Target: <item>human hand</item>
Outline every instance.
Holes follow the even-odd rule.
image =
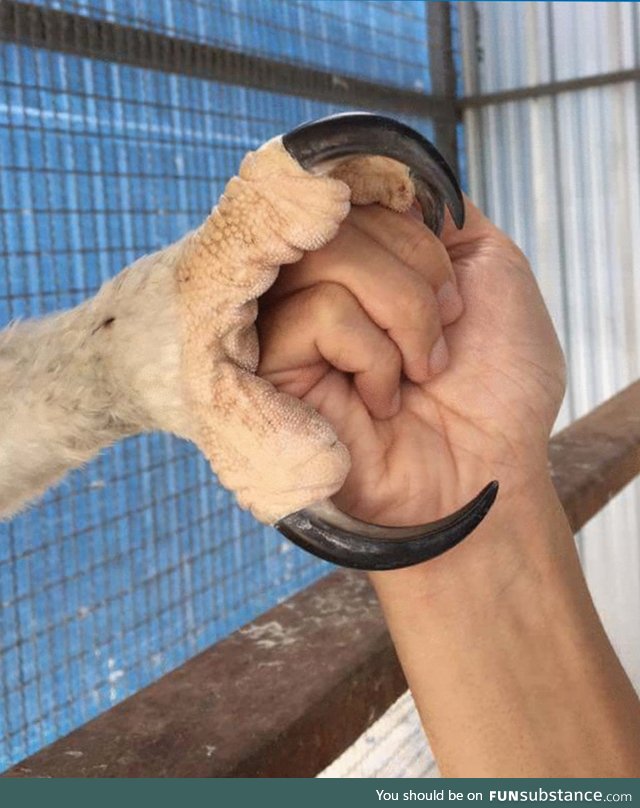
[[[318,252],[306,254],[297,265],[284,268],[273,288],[262,301],[258,322],[261,347],[260,374],[280,390],[304,399],[329,420],[351,453],[351,472],[334,501],[345,511],[365,520],[390,525],[415,524],[434,520],[458,508],[493,478],[501,481],[501,499],[546,471],[546,444],[564,392],[564,364],[557,338],[531,270],[521,251],[467,200],[467,223],[460,232],[448,221],[440,241],[414,219],[377,207],[354,209],[335,240]],[[437,305],[436,290],[441,290],[442,306]]]

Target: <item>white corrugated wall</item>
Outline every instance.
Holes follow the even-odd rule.
[[[592,409],[638,377],[640,358],[640,85],[630,81],[609,86],[561,93],[556,96],[489,105],[464,114],[467,167],[472,198],[522,247],[530,258],[567,355],[569,375],[568,394],[557,424],[559,428]],[[640,3],[463,2],[458,4],[465,95],[474,95],[640,67]],[[636,688],[640,690],[640,484],[632,484],[583,530],[578,540],[585,572],[604,625]],[[412,702],[408,693],[323,775],[341,777],[437,776],[434,761],[425,743]]]
[[[596,88],[575,90],[548,97],[492,104],[465,112],[464,123],[471,197],[522,247],[532,262],[567,355],[569,375],[568,395],[557,426],[566,425],[639,377],[640,343],[640,85],[629,81]],[[640,8],[637,3],[484,2],[458,4],[461,20],[465,96],[634,68],[640,65]],[[640,486],[633,484],[584,529],[579,540],[584,568],[602,620],[637,689],[640,685]]]

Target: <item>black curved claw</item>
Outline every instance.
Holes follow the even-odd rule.
[[[418,200],[421,204],[425,223],[437,236],[442,230],[445,203],[458,229],[463,227],[465,215],[463,196],[456,178],[450,167],[433,144],[412,128],[394,119],[381,115],[359,112],[334,115],[304,124],[282,136],[283,147],[306,169],[312,169],[324,163],[359,154],[386,156],[404,164],[409,168]]]
[[[411,566],[439,556],[459,543],[477,527],[492,506],[498,491],[498,483],[494,481],[485,487],[473,500],[450,516],[424,525],[408,527],[386,527],[365,523],[344,514],[328,502],[300,510],[281,519],[275,526],[284,535],[300,547],[321,558],[341,566],[372,571],[388,570]]]

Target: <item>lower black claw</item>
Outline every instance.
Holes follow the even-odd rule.
[[[446,204],[458,229],[462,228],[465,216],[464,201],[457,179],[448,164],[433,144],[412,128],[392,118],[379,115],[359,112],[335,115],[304,124],[284,135],[282,141],[285,148],[305,169],[310,169],[358,154],[386,156],[404,164],[409,168],[418,200],[421,205],[425,222],[436,235],[440,234],[444,220],[444,205]]]
[[[453,514],[435,522],[413,527],[386,527],[365,523],[344,514],[327,501],[298,511],[283,518],[274,526],[284,535],[300,547],[325,560],[341,566],[371,571],[397,569],[414,565],[436,557],[457,545],[475,529],[491,508],[498,491],[498,483],[494,481],[489,484],[469,503]]]

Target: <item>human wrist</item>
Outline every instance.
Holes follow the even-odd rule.
[[[477,598],[479,603],[486,603],[516,580],[527,578],[532,584],[544,577],[556,577],[560,574],[581,576],[570,528],[550,476],[547,466],[519,470],[503,481],[494,506],[476,530],[459,545],[438,558],[412,568],[371,574],[372,581],[384,606],[386,600],[392,605],[398,600],[415,606],[435,608],[440,601],[449,609],[468,602],[472,598]]]

